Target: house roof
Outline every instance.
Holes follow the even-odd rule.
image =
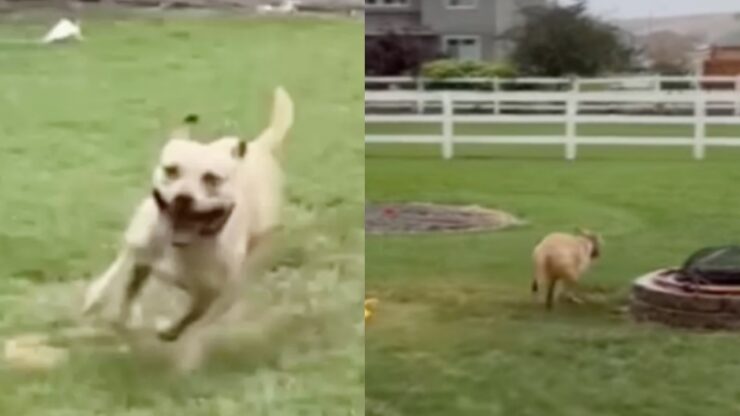
[[[723,47],[740,47],[740,30],[736,30],[725,35],[719,38],[714,42],[714,46]]]

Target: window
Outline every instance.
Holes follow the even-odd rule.
[[[478,7],[478,0],[446,0],[446,4],[448,9],[474,9]]]
[[[479,37],[475,36],[445,36],[443,40],[443,49],[447,55],[454,59],[462,61],[476,61],[481,59],[481,41]]]
[[[365,6],[372,7],[407,7],[409,4],[409,0],[365,0]]]

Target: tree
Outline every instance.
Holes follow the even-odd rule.
[[[525,18],[522,24],[505,35],[515,43],[511,58],[521,73],[536,76],[593,76],[608,72],[615,72],[631,68],[634,54],[633,49],[625,43],[619,29],[612,25],[587,14],[585,5],[582,1],[574,5],[564,6],[552,4],[527,8],[522,11]]]
[[[365,47],[365,74],[372,76],[389,76],[411,74],[415,74],[420,70],[422,63],[437,56],[435,51],[430,50],[421,39],[389,32],[379,36],[367,37]]]
[[[692,62],[691,54],[696,48],[697,40],[690,36],[684,35],[670,31],[661,31],[650,34],[646,37],[644,41],[645,54],[649,61],[652,70],[658,73],[666,75],[678,75],[685,74],[691,70]]]

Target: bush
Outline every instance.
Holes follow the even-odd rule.
[[[426,64],[422,68],[421,72],[424,77],[434,80],[444,80],[452,78],[495,78],[497,77],[506,78],[516,77],[516,70],[510,65],[470,61],[437,60]]]
[[[437,57],[436,50],[432,50],[424,42],[394,33],[389,32],[379,36],[365,37],[365,74],[369,76],[389,76],[412,75],[417,74],[423,62]]]

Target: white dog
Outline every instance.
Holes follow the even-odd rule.
[[[86,293],[83,310],[88,313],[100,306],[116,282],[124,281],[119,323],[128,323],[132,303],[150,276],[154,276],[182,289],[189,295],[191,301],[186,314],[165,328],[159,328],[159,338],[168,341],[176,340],[193,323],[207,321],[228,309],[238,292],[237,288],[245,273],[247,262],[279,223],[279,213],[282,203],[283,174],[276,154],[293,122],[293,104],[289,96],[281,87],[275,93],[273,112],[270,124],[257,139],[247,144],[234,137],[226,137],[207,144],[191,141],[187,129],[176,131],[165,146],[153,176],[152,194],[141,203],[129,224],[122,250],[108,270],[91,284]]]

